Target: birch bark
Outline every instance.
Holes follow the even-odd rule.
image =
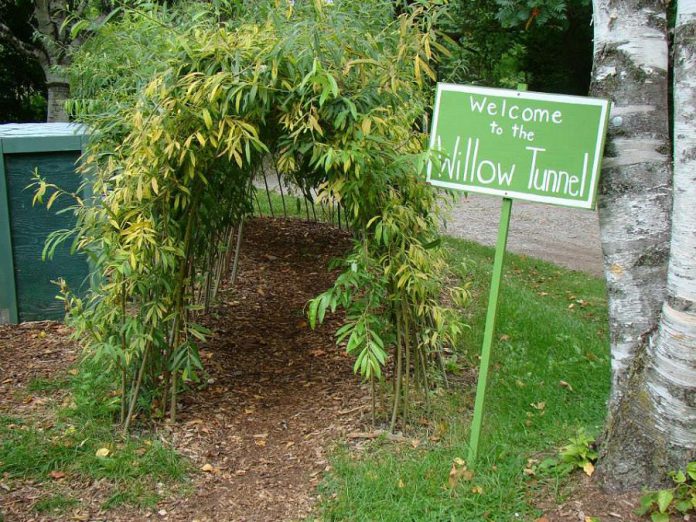
[[[594,95],[611,99],[613,104],[601,180],[599,204],[600,230],[608,290],[613,381],[610,403],[614,407],[620,400],[632,361],[640,349],[644,336],[655,327],[666,290],[666,272],[669,244],[670,223],[671,163],[668,112],[668,48],[665,6],[660,0],[640,1],[593,0],[595,37],[592,91]]]
[[[680,0],[677,5],[677,17],[675,29],[674,78],[674,183],[671,244],[667,284],[668,295],[663,307],[660,325],[648,361],[646,380],[648,393],[654,408],[656,438],[666,441],[666,447],[661,449],[672,468],[684,467],[685,463],[696,458],[696,0]]]
[[[694,458],[696,445],[696,190],[696,50],[696,0],[680,0],[675,35],[675,97],[674,198],[672,211],[667,95],[667,43],[664,5],[660,2],[615,2],[608,0],[595,0],[595,54],[594,93],[608,95],[617,103],[612,117],[611,142],[605,163],[600,210],[600,222],[610,303],[613,385],[598,474],[607,489],[620,490],[659,485],[667,471],[681,467]],[[671,256],[666,241],[671,232]]]

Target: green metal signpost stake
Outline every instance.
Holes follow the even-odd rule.
[[[469,447],[468,461],[471,466],[476,459],[481,428],[491,350],[495,328],[498,300],[501,281],[512,206],[512,198],[502,198],[501,216],[497,240],[489,298],[480,364],[479,373]]]
[[[512,205],[512,199],[505,197],[502,201],[500,221],[495,253],[484,335],[481,355],[474,410],[470,436],[468,460],[469,464],[473,466],[477,456],[478,446],[482,424],[483,412],[492,345],[494,336],[498,302],[510,221]],[[519,91],[526,91],[527,85],[521,84],[517,86]]]

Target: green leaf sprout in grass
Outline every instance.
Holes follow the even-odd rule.
[[[560,453],[560,461],[558,465],[559,471],[568,472],[578,468],[582,469],[590,477],[594,471],[594,464],[599,456],[594,448],[595,438],[590,436],[581,429],[576,436],[569,439],[569,444],[563,447]]]
[[[685,515],[691,513],[696,513],[696,461],[688,463],[686,470],[679,470],[670,474],[674,487],[653,491],[648,491],[640,498],[640,506],[636,513],[640,515],[650,514],[652,522],[669,522],[671,514],[678,514]]]

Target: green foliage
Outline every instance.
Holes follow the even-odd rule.
[[[523,26],[528,29],[533,22],[540,25],[547,25],[553,23],[565,22],[566,16],[566,0],[496,0],[496,3],[499,7],[497,18],[503,27],[510,27]]]
[[[669,473],[673,483],[673,487],[656,491],[648,491],[640,498],[640,507],[636,514],[643,515],[650,514],[652,522],[669,522],[671,513],[685,515],[689,513],[696,513],[696,461],[688,463],[686,469]]]
[[[74,203],[79,223],[73,239],[76,249],[88,255],[99,276],[90,295],[80,300],[64,288],[71,324],[90,355],[104,362],[119,383],[120,418],[126,429],[138,409],[176,417],[177,393],[199,380],[202,369],[197,346],[209,333],[195,322],[210,301],[212,281],[222,275],[232,232],[252,210],[254,198],[253,175],[270,166],[300,187],[305,197],[340,207],[355,236],[355,246],[335,287],[309,306],[312,323],[321,322],[328,308],[344,307],[349,320],[339,336],[356,356],[356,368],[365,378],[380,377],[390,349],[407,354],[403,363],[406,391],[410,371],[422,372],[436,360],[434,351],[461,331],[447,311],[438,304],[445,273],[437,238],[436,195],[421,176],[426,159],[423,113],[427,110],[437,53],[446,52],[433,28],[442,10],[425,3],[418,4],[393,20],[384,14],[374,17],[386,3],[382,0],[367,2],[268,2],[193,4],[176,11],[158,7],[125,10],[123,19],[108,26],[76,56],[72,70],[75,115],[93,128],[93,140],[82,164],[95,198]],[[38,180],[39,191],[56,190]],[[55,234],[51,241],[65,241],[66,234]],[[225,21],[231,9],[236,16]]]
[[[67,105],[69,112],[92,128],[98,128],[101,134],[102,146],[106,150],[105,139],[110,138],[115,146],[125,134],[131,130],[128,114],[144,88],[155,75],[166,70],[180,45],[181,34],[197,22],[185,14],[154,3],[143,3],[138,8],[137,3],[131,6],[124,5],[119,19],[103,25],[95,36],[89,39],[74,52],[72,64],[67,70],[72,96]]]
[[[594,469],[593,464],[598,459],[598,454],[594,448],[595,438],[587,434],[581,429],[576,436],[569,439],[569,444],[563,447],[559,453],[560,461],[556,468],[563,473],[571,471],[578,468],[582,469],[590,475]]]
[[[439,27],[457,44],[450,46],[451,56],[441,62],[438,73],[446,81],[515,88],[520,83],[526,83],[530,90],[586,95],[590,77],[592,53],[591,4],[586,0],[560,0],[451,0],[447,17],[440,18]]]
[[[0,30],[0,123],[46,121],[46,99],[44,74],[36,57],[28,55],[24,48],[32,45],[33,31],[30,22],[33,10],[33,4],[30,0],[0,1],[0,20],[9,28],[9,35]]]
[[[528,83],[529,78],[525,71],[526,45],[527,34],[516,30],[503,29],[497,16],[499,7],[495,0],[457,0],[450,4],[447,17],[441,21],[441,28],[456,41],[452,47],[451,57],[444,59],[439,72],[444,80],[457,83],[472,83],[488,86],[514,88],[520,83]]]
[[[574,437],[569,438],[566,445],[562,447],[558,453],[558,457],[549,457],[540,461],[536,459],[530,459],[524,473],[530,476],[545,477],[564,477],[580,468],[590,477],[594,472],[594,464],[598,458],[598,454],[594,448],[595,438],[586,434],[584,428],[580,428]]]

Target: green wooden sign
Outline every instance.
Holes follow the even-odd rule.
[[[430,144],[430,148],[440,154],[428,165],[428,181],[436,186],[504,197],[588,209],[594,208],[609,110],[608,101],[600,99],[439,83],[437,88]]]

